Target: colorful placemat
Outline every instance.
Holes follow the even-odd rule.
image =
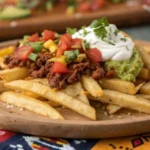
[[[111,139],[99,139],[87,140],[71,139],[53,138],[49,138],[33,136],[25,134],[22,134],[4,130],[0,129],[0,150],[149,150],[150,148],[150,134],[145,134],[132,137],[121,138]]]

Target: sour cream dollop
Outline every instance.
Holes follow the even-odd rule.
[[[107,32],[106,38],[102,39],[102,38],[97,36],[94,31],[94,29],[90,27],[86,27],[86,28],[80,30],[74,34],[72,36],[73,40],[75,38],[79,38],[85,40],[86,40],[87,43],[89,43],[90,48],[96,48],[101,52],[102,56],[102,61],[113,60],[125,60],[130,59],[133,53],[134,43],[130,38],[124,36],[122,32],[118,32],[118,30],[116,26],[112,24],[104,28],[108,31]],[[85,33],[86,30],[86,35]]]

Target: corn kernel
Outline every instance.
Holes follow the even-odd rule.
[[[75,10],[75,8],[73,7],[68,7],[66,11],[67,14],[70,15],[74,14]]]
[[[50,46],[49,50],[53,53],[57,51],[58,47],[55,45],[51,45],[53,46]]]
[[[45,42],[43,46],[45,47],[43,48],[49,49],[52,53],[56,52],[58,48],[56,44],[53,42],[55,41],[49,40]]]

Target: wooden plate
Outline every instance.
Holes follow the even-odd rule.
[[[84,25],[88,25],[90,24],[92,20],[105,16],[107,17],[110,22],[115,24],[119,26],[126,26],[150,22],[150,13],[146,12],[143,8],[141,4],[138,4],[134,6],[130,6],[125,3],[121,3],[123,4],[118,4],[114,5],[110,4],[106,5],[106,7],[101,9],[100,11],[89,13],[77,13],[73,15],[67,15],[63,12],[65,12],[65,8],[61,5],[59,5],[55,8],[53,12],[46,13],[42,12],[38,12],[34,13],[31,17],[19,20],[9,21],[0,21],[0,40],[4,40],[9,39],[18,38],[26,34],[30,34],[38,31],[41,32],[45,29],[49,29],[57,31],[62,32],[67,28],[65,27],[76,27],[78,28]],[[143,0],[138,0],[141,1]]]
[[[20,132],[27,133],[34,135],[53,137],[76,138],[106,138],[119,137],[139,134],[143,133],[150,132],[150,115],[126,109],[123,109],[114,115],[112,116],[108,116],[105,114],[105,110],[103,110],[104,106],[97,102],[92,102],[92,105],[96,108],[97,116],[97,121],[91,121],[84,117],[66,108],[58,108],[57,110],[62,113],[62,114],[66,120],[62,121],[57,120],[53,120],[42,116],[37,115],[31,112],[24,110],[23,111],[16,108],[8,108],[4,103],[0,102],[0,127],[4,129]],[[7,42],[0,44],[0,47],[8,46],[8,45],[17,43],[16,42],[16,41]],[[141,41],[139,43],[146,45],[150,45],[150,43]]]

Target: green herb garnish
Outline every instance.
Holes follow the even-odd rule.
[[[90,48],[89,44],[86,40],[82,40],[82,46],[84,50],[86,50]]]
[[[67,28],[66,31],[67,33],[72,35],[77,32],[77,29],[75,28]]]
[[[122,41],[126,42],[128,40],[125,38],[121,38]]]
[[[116,29],[114,33],[116,36],[117,36],[120,31],[121,30]]]
[[[106,18],[104,16],[103,18],[96,20],[94,20],[90,26],[95,29],[94,30],[94,31],[97,36],[102,38],[103,40],[106,36],[107,38],[107,30],[104,28],[110,25],[109,24]]]

